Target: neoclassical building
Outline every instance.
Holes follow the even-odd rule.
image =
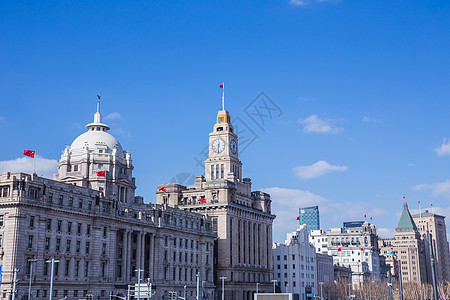
[[[215,247],[215,266],[214,279],[218,296],[221,297],[223,276],[225,290],[225,299],[238,299],[251,300],[258,286],[260,292],[269,292],[273,290],[272,282],[273,276],[272,234],[272,224],[275,217],[271,211],[271,196],[261,191],[252,191],[250,178],[243,178],[242,162],[238,158],[238,137],[234,131],[228,111],[223,109],[218,112],[216,122],[209,136],[209,155],[205,162],[205,176],[201,175],[196,177],[195,186],[188,187],[175,183],[168,183],[157,186],[157,204],[182,209],[186,211],[199,213],[212,218],[213,229],[218,237]]]
[[[187,298],[195,299],[197,288],[196,273],[201,274],[205,294],[211,298],[214,294],[214,243],[216,239],[211,217],[163,204],[144,204],[142,197],[135,196],[135,180],[132,175],[133,167],[130,153],[123,150],[118,140],[108,133],[109,127],[102,122],[98,107],[93,122],[86,126],[87,131],[75,139],[63,152],[54,180],[39,177],[35,174],[9,173],[0,174],[0,262],[2,266],[1,287],[4,297],[11,296],[14,278],[16,283],[15,299],[28,299],[28,289],[31,275],[31,299],[47,299],[52,292],[54,299],[78,299],[90,294],[96,299],[108,299],[110,294],[126,296],[128,285],[136,285],[139,271],[143,283],[149,282],[158,299],[167,299],[168,292],[176,292],[182,297],[186,288]],[[51,259],[55,260],[53,271],[53,291],[50,290]]]

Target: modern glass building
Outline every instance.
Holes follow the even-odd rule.
[[[299,211],[299,223],[300,225],[305,224],[307,225],[307,230],[309,234],[312,230],[319,230],[320,228],[319,215],[319,210],[318,206],[311,206],[313,207],[308,207],[300,208]]]

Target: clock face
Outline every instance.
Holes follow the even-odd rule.
[[[237,145],[236,140],[233,139],[230,143],[230,148],[232,153],[235,154],[237,153]]]
[[[215,139],[212,144],[212,150],[216,153],[222,153],[225,148],[225,141],[219,138],[217,139]]]

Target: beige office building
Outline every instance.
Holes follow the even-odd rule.
[[[109,299],[109,294],[127,296],[127,286],[137,284],[139,272],[142,282],[150,282],[157,299],[167,299],[169,292],[176,292],[182,297],[186,286],[187,299],[194,299],[197,291],[197,273],[202,275],[204,294],[211,299],[214,295],[214,244],[216,236],[213,230],[211,217],[166,205],[144,204],[142,197],[135,196],[135,180],[132,175],[133,167],[130,153],[123,150],[119,142],[107,132],[110,128],[101,122],[101,113],[97,110],[93,122],[85,127],[89,130],[77,138],[64,150],[54,180],[21,173],[0,173],[0,262],[2,266],[1,287],[4,298],[11,296],[14,280],[16,284],[15,299],[28,299],[28,288],[31,275],[31,299],[47,299],[52,292],[54,299],[78,299],[90,294],[95,299]],[[50,290],[50,280],[53,269],[53,291]],[[50,267],[53,258],[55,268]]]
[[[252,300],[258,283],[260,293],[274,290],[271,282],[273,276],[272,235],[272,223],[275,217],[271,212],[271,202],[270,195],[259,191],[251,191],[251,180],[243,177],[242,164],[238,157],[238,138],[231,123],[229,113],[225,110],[219,110],[217,117],[217,121],[209,135],[209,156],[205,162],[205,176],[197,176],[193,187],[188,187],[173,183],[159,185],[157,192],[157,203],[161,205],[167,205],[171,207],[178,207],[187,211],[200,213],[212,218],[214,230],[218,236],[216,247],[215,265],[216,271],[214,280],[217,288],[218,297],[222,296],[222,277],[226,277],[224,281],[225,289],[225,299],[239,299]]]
[[[435,260],[436,279],[440,282],[450,281],[450,267],[449,244],[447,238],[447,234],[445,220],[445,216],[434,214],[427,210],[423,213],[412,216],[414,221],[417,225],[418,230],[425,245],[427,268],[431,269],[430,264],[429,237],[430,233],[432,237],[433,249]],[[431,270],[428,274],[428,281],[431,282]]]

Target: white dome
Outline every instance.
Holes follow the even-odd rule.
[[[117,152],[119,155],[123,155],[123,151],[121,146],[117,139],[113,136],[105,131],[101,131],[89,130],[76,138],[73,142],[70,147],[72,151],[84,149],[88,146],[89,150],[95,150],[100,146],[103,150],[104,146],[108,146],[107,153],[111,153],[113,149],[117,148]]]

